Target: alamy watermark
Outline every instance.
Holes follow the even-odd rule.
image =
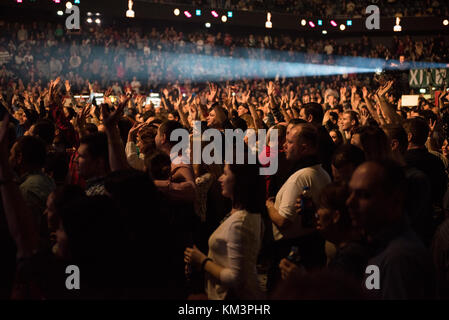
[[[174,164],[178,164],[182,163],[189,164],[235,164],[245,164],[245,150],[248,150],[247,164],[257,164],[258,154],[262,152],[262,156],[259,157],[259,163],[263,166],[259,170],[259,175],[274,175],[278,169],[278,129],[272,129],[268,132],[264,129],[255,130],[250,128],[245,131],[238,129],[225,129],[224,132],[216,129],[208,129],[203,132],[201,130],[201,122],[195,120],[193,130],[193,144],[191,141],[189,131],[185,129],[177,129],[172,132],[170,136],[170,141],[180,141],[171,148],[170,157]],[[269,135],[270,155],[263,154],[266,147],[267,135]],[[209,143],[205,146],[201,145],[204,141]],[[245,147],[245,138],[247,138],[247,147]]]
[[[65,27],[69,30],[79,30],[80,28],[80,10],[78,6],[74,5],[73,4],[70,8],[66,8],[65,12],[66,14],[70,14],[66,19],[65,23]]]

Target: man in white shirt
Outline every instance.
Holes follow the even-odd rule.
[[[276,195],[275,202],[271,199],[267,200],[267,209],[273,224],[273,230],[275,258],[275,264],[270,273],[268,283],[269,290],[272,289],[276,276],[278,262],[287,256],[293,246],[297,246],[304,266],[312,268],[325,263],[324,240],[316,233],[315,228],[303,227],[302,218],[296,211],[295,205],[298,197],[302,194],[304,187],[309,187],[313,203],[317,204],[321,191],[331,180],[329,175],[322,167],[318,159],[318,135],[316,127],[309,123],[302,123],[293,127],[288,131],[284,148],[287,160],[295,164],[292,174],[287,180]]]

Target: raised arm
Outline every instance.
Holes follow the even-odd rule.
[[[109,160],[111,171],[115,171],[119,170],[128,169],[129,167],[126,156],[124,147],[120,135],[118,124],[119,119],[122,117],[124,108],[128,101],[129,101],[130,97],[122,98],[122,100],[116,110],[111,113],[107,110],[107,104],[101,104],[101,110],[103,118],[104,126],[105,126],[108,139]]]

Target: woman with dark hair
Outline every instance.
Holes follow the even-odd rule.
[[[263,238],[264,226],[262,215],[265,196],[263,180],[259,174],[259,166],[252,164],[226,164],[223,175],[219,178],[222,188],[222,195],[232,200],[232,210],[209,238],[209,252],[207,256],[198,250],[196,246],[192,248],[186,248],[184,262],[188,265],[206,272],[206,290],[208,298],[212,300],[235,299],[263,299],[263,294],[259,286],[256,267],[257,260]],[[244,163],[248,163],[246,156]]]
[[[343,136],[341,132],[337,129],[331,129],[329,132],[329,134],[332,139],[334,143],[336,148],[342,145],[343,143]]]

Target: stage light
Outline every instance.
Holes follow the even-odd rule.
[[[213,17],[218,18],[218,16],[219,16],[217,12],[213,10],[214,11],[211,11],[212,16],[215,16]]]
[[[269,11],[267,14],[267,20],[265,24],[265,27],[268,28],[272,28],[271,15],[271,14]]]
[[[180,14],[180,10],[177,8],[175,9],[174,10],[174,15],[177,16]]]
[[[55,3],[59,4],[60,2],[60,0],[54,0]],[[22,2],[21,0],[20,2]]]
[[[196,11],[196,16],[201,16],[201,11],[202,10],[198,9]]]
[[[192,16],[189,11],[184,11],[184,15],[188,18],[191,18]]]
[[[346,26],[343,24],[340,25],[340,30],[343,31],[346,29]]]
[[[445,26],[448,26],[449,24],[448,18],[447,20],[446,18],[443,22],[444,27]]]
[[[92,19],[90,18],[88,18],[87,21],[89,24],[92,23]]]
[[[87,16],[92,16],[92,14],[93,13],[89,12],[88,11]]]
[[[63,15],[63,11],[59,10],[58,12],[57,10],[57,15],[62,16]]]
[[[211,26],[212,25],[208,22],[206,22],[205,25],[206,28],[210,28]]]
[[[233,12],[232,11],[228,11],[227,14],[228,18],[232,18],[233,16]]]
[[[75,5],[76,4],[80,4],[80,0],[74,0]]]
[[[323,30],[322,33],[322,34],[326,35],[328,33],[327,30]]]
[[[353,24],[352,20],[347,20],[346,25],[348,26],[352,26],[352,22]]]
[[[72,7],[72,3],[70,2],[66,2],[66,7],[67,9],[71,9]]]
[[[330,23],[333,27],[337,27],[338,26],[336,22],[333,20],[331,20]]]
[[[313,28],[315,28],[315,24],[311,21],[309,21],[309,26]]]
[[[418,91],[422,94],[425,94],[426,93],[426,89],[424,88],[422,88]]]
[[[94,21],[98,24],[102,23],[100,22],[102,21],[98,18]]]
[[[97,11],[96,16],[100,16],[100,12],[99,14]]]
[[[128,10],[127,10],[125,15],[127,15],[125,16],[129,18],[133,18],[135,17],[135,13],[132,9],[133,5],[133,1],[131,0],[129,0],[128,3]]]
[[[223,23],[227,22],[227,16],[225,15],[224,14],[221,18],[221,19]]]
[[[318,25],[321,26],[323,25],[323,20],[318,20]]]
[[[307,22],[305,19],[302,19],[301,21],[301,25],[304,26],[306,26]]]
[[[22,3],[22,0],[17,0],[17,3]]]
[[[395,25],[393,30],[395,31],[393,32],[400,32],[402,31],[402,27],[400,25],[400,18],[398,17],[396,17],[396,25]]]

